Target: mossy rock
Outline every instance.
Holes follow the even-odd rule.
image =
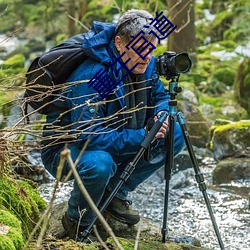
[[[237,156],[242,155],[250,157],[248,150],[250,146],[250,120],[244,120],[242,121],[234,122],[224,125],[216,125],[211,128],[210,133],[211,137],[209,147],[214,153],[214,157],[217,159],[221,159],[232,156]]]
[[[226,92],[219,96],[212,96],[204,93],[200,93],[198,97],[199,99],[199,106],[203,113],[206,118],[213,123],[218,119],[225,119],[232,121],[237,121],[250,118],[249,117],[247,113],[247,112],[244,108],[240,106],[236,99],[235,101],[234,94],[230,91],[226,91]]]
[[[216,184],[227,183],[234,180],[245,179],[249,179],[250,177],[250,158],[243,157],[241,158],[233,158],[229,157],[219,162],[216,166],[213,172],[213,183]]]
[[[36,190],[25,180],[17,180],[6,175],[2,173],[0,180],[0,206],[4,207],[17,217],[21,222],[22,229],[24,238],[27,238],[29,234],[33,229],[36,223],[39,219],[41,215],[41,211],[46,209],[46,204],[44,200],[40,196]]]
[[[22,234],[21,224],[17,217],[12,214],[8,211],[3,209],[0,209],[0,249],[9,250],[17,250],[21,249],[24,243],[24,240]]]

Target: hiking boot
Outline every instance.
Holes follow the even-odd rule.
[[[62,224],[66,233],[65,237],[66,236],[70,237],[69,238],[79,242],[91,243],[92,242],[97,241],[97,238],[91,234],[85,239],[82,235],[86,228],[86,227],[81,226],[70,218],[68,216],[66,212],[62,218]]]
[[[131,204],[132,206],[132,201],[126,200],[122,200],[116,197],[115,196],[108,206],[105,211],[117,220],[121,222],[126,224],[131,225],[137,224],[140,220],[140,217],[138,213],[130,208]]]

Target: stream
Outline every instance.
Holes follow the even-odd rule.
[[[250,202],[249,198],[250,188],[250,180],[244,180],[234,181],[228,184],[212,185],[212,171],[216,164],[212,158],[207,157],[202,160],[200,168],[203,174],[207,188],[207,192],[219,230],[223,242],[226,250],[250,250]],[[197,186],[193,168],[189,168],[174,173],[170,181],[170,188],[168,208],[168,224],[169,232],[173,232],[177,237],[192,237],[198,239],[203,247],[207,247],[216,250],[220,249],[213,227],[202,193]],[[138,210],[141,216],[146,218],[159,227],[159,233],[162,226],[162,221],[164,210],[165,181],[162,177],[163,170],[156,173],[137,188],[136,192],[131,193],[129,197],[133,202],[132,208]],[[68,199],[72,186],[72,182],[68,182],[61,187],[58,192],[55,203],[59,203]],[[39,187],[42,197],[47,201],[49,201],[54,182],[43,184]]]

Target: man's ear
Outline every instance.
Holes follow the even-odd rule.
[[[120,36],[116,36],[115,39],[115,45],[117,50],[120,51],[121,49],[121,47],[122,41]]]

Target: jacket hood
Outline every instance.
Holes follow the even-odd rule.
[[[83,41],[83,47],[85,54],[94,60],[98,61],[107,65],[113,56],[114,52],[114,44],[113,40],[115,33],[115,24],[111,23],[107,23],[94,21],[91,30],[85,34],[85,38]]]

